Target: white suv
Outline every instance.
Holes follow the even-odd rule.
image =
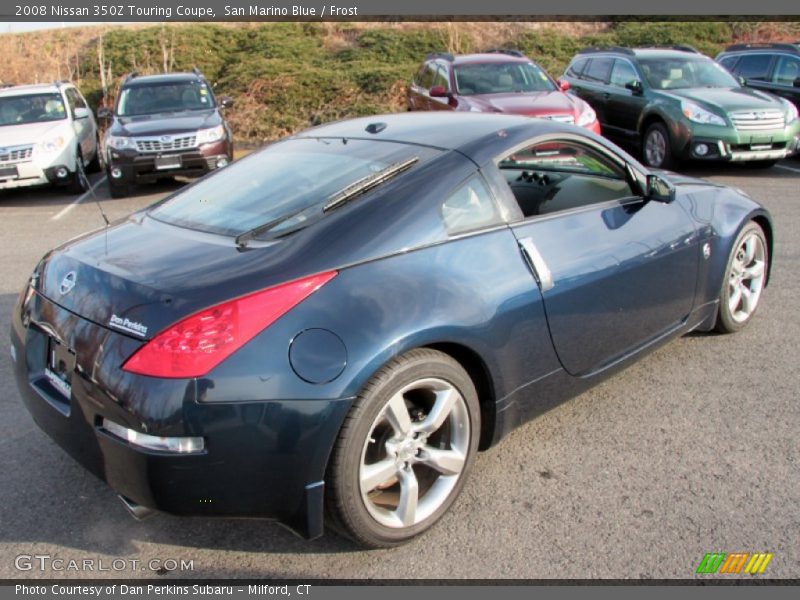
[[[96,122],[83,97],[73,84],[57,82],[49,84],[17,86],[0,89],[0,190],[34,185],[49,184],[67,186],[70,192],[79,193],[85,191],[88,183],[84,172],[100,170]]]

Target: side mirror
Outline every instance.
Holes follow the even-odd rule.
[[[96,115],[98,119],[105,120],[112,118],[112,112],[109,108],[105,107],[101,107],[97,109]]]
[[[430,87],[429,96],[436,98],[448,98],[449,94],[445,87],[440,85]]]
[[[747,85],[747,82],[745,78],[741,76],[737,76],[737,80],[740,85],[744,87],[745,86]]]
[[[81,120],[86,119],[90,116],[90,112],[88,108],[82,107],[76,107],[74,110],[74,116],[73,114],[75,120]]]
[[[793,85],[795,87],[800,87],[800,77],[799,77],[794,80]]]
[[[220,105],[224,108],[229,108],[233,107],[234,103],[234,101],[232,97],[225,95],[227,96],[222,96],[220,99]]]
[[[636,79],[628,82],[625,84],[625,88],[631,91],[636,95],[641,94],[643,89],[642,84],[640,80]]]
[[[565,92],[569,90],[570,88],[570,84],[567,80],[563,79],[558,79],[557,82],[558,86],[560,90]]]
[[[669,203],[673,201],[675,197],[675,188],[668,182],[660,176],[653,174],[648,174],[646,180],[647,186],[646,195],[646,199],[650,200],[654,200],[665,203]]]

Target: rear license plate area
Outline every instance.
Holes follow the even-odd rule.
[[[163,155],[155,158],[154,166],[156,170],[161,170],[180,169],[182,166],[182,160],[180,155]]]
[[[76,364],[76,354],[72,349],[52,337],[49,337],[47,347],[47,358],[44,373],[45,378],[55,392],[61,395],[66,402],[70,400],[72,388],[72,373],[74,372]]]
[[[18,170],[16,166],[7,166],[5,167],[0,167],[0,179],[12,179],[18,177]]]

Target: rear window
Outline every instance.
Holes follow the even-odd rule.
[[[336,138],[303,139],[281,141],[235,163],[179,193],[150,211],[150,216],[166,223],[200,231],[235,236],[274,221],[276,225],[259,237],[275,237],[301,228],[321,218],[329,202],[351,186],[393,165],[417,158],[414,168],[438,155],[441,150],[398,143]]]
[[[573,61],[570,65],[565,74],[572,77],[578,77],[580,76],[588,61],[588,58],[580,58]]]

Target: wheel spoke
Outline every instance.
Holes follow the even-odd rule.
[[[743,284],[741,287],[742,309],[746,314],[751,314],[755,307],[755,294],[750,288]]]
[[[457,475],[462,471],[465,461],[464,456],[460,453],[454,450],[444,450],[425,445],[420,461],[445,475]]]
[[[743,245],[744,253],[743,261],[742,261],[744,265],[748,265],[754,260],[755,254],[755,240],[753,236],[749,236],[745,241]]]
[[[413,469],[409,468],[398,470],[398,475],[400,483],[400,496],[396,512],[404,526],[410,526],[415,523],[419,494],[418,481]]]
[[[748,267],[743,270],[743,279],[750,280],[757,279],[764,275],[765,269],[765,262],[756,260],[752,265]]]
[[[442,391],[436,392],[436,400],[430,412],[424,421],[419,425],[418,429],[424,433],[431,434],[439,429],[449,416],[455,404],[460,397],[459,393],[452,387]]]
[[[731,291],[729,299],[729,310],[731,314],[735,313],[738,308],[742,298],[742,293],[740,285],[734,285]]]
[[[386,407],[385,414],[395,432],[400,435],[404,435],[410,431],[411,427],[411,419],[402,394],[398,393],[391,398]]]
[[[361,470],[361,485],[363,491],[368,492],[372,490],[393,477],[397,475],[397,467],[394,458],[387,458],[376,463],[363,466]]]

